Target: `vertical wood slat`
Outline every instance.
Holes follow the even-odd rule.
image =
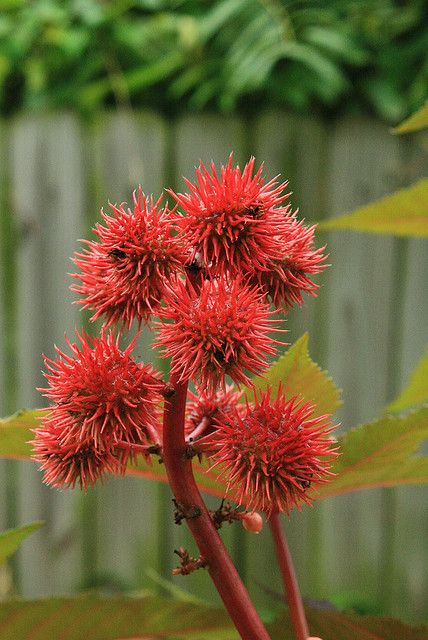
[[[156,551],[157,536],[155,530],[157,504],[157,488],[154,483],[136,478],[110,478],[105,484],[97,489],[98,503],[99,571],[113,582],[113,586],[137,587],[148,582],[144,572],[148,568],[155,568],[157,556]],[[94,163],[97,171],[96,179],[99,205],[105,207],[108,200],[114,203],[126,202],[132,207],[132,193],[140,184],[147,195],[153,194],[156,199],[164,187],[166,125],[161,119],[153,114],[136,115],[131,113],[121,112],[101,120],[96,134]],[[156,356],[150,349],[151,333],[144,329],[133,354],[144,362],[153,362]],[[164,523],[168,528],[171,523]]]
[[[13,254],[13,248],[7,246],[9,239],[10,213],[7,209],[7,177],[6,173],[7,159],[6,127],[2,124],[0,128],[0,281],[0,415],[7,415],[13,408],[13,396],[12,392],[13,382],[10,378],[11,363],[10,356],[10,347],[7,343],[10,331],[10,324],[13,317],[8,307],[11,303],[11,296],[7,289],[14,285],[10,280],[11,273],[6,263]],[[0,532],[15,525],[14,501],[16,490],[17,465],[14,461],[0,460]],[[13,591],[16,568],[10,561],[0,566],[0,599],[7,597]]]
[[[289,201],[293,211],[299,207],[299,216],[308,222],[320,218],[322,214],[325,161],[325,156],[327,148],[325,127],[317,120],[298,118],[278,112],[271,112],[260,118],[255,128],[255,156],[264,162],[266,177],[281,174],[281,181],[288,180],[291,193]],[[317,504],[313,509],[303,508],[302,512],[293,512],[289,519],[284,518],[285,530],[293,556],[302,592],[315,596],[317,591],[317,582],[321,580],[322,551],[316,537],[323,505]],[[310,331],[310,350],[313,357],[321,351],[319,342],[320,328],[316,316],[321,296],[326,294],[323,287],[317,299],[309,299],[303,307],[290,310],[287,315],[287,341],[293,343],[306,331]],[[265,572],[269,564],[262,553],[259,563],[266,576],[264,581],[269,585],[269,575]],[[271,545],[270,540],[264,540],[263,544]],[[319,276],[318,281],[323,284],[324,278]],[[316,237],[316,245],[320,246],[320,240]],[[270,596],[265,594],[266,605]],[[257,558],[259,554],[250,554]],[[316,556],[316,564],[312,561]]]
[[[426,595],[428,591],[428,577],[426,569],[428,562],[428,555],[426,541],[428,537],[428,511],[427,490],[426,486],[416,487],[397,488],[397,520],[395,526],[394,560],[399,559],[396,563],[395,579],[391,594],[390,610],[393,615],[404,616],[411,622],[415,619],[426,619],[428,612],[428,604]],[[403,319],[400,355],[400,388],[407,384],[410,375],[427,347],[428,297],[427,293],[428,271],[428,242],[424,239],[409,239],[407,249],[407,269],[405,275],[403,310]],[[426,175],[428,162],[428,133],[422,132],[411,137],[406,137],[403,141],[405,152],[400,178],[409,184]],[[408,594],[406,600],[411,604],[403,612],[403,591]],[[426,442],[422,450],[426,454],[428,450]]]
[[[7,400],[6,396],[7,392],[6,371],[6,343],[5,339],[6,333],[6,309],[4,273],[3,269],[6,257],[5,254],[5,238],[3,235],[5,232],[5,217],[7,214],[4,208],[5,203],[3,197],[5,186],[5,178],[4,171],[6,164],[7,151],[5,141],[5,128],[2,124],[0,131],[0,231],[1,236],[0,241],[0,268],[2,272],[0,286],[0,415],[5,415],[7,412]],[[6,505],[7,498],[6,491],[6,482],[7,462],[2,460],[0,463],[0,505]],[[0,531],[7,527],[7,514],[5,508],[0,508]]]
[[[387,371],[389,361],[390,309],[394,292],[391,280],[394,244],[392,239],[348,232],[329,235],[332,267],[331,271],[329,315],[329,372],[344,391],[344,406],[340,413],[345,429],[376,417],[388,400]],[[334,135],[331,161],[329,167],[332,216],[370,201],[396,188],[390,178],[400,172],[400,141],[390,135],[385,126],[367,121],[352,119],[338,124]],[[376,597],[377,575],[381,531],[379,518],[382,502],[382,492],[370,491],[363,494],[344,496],[335,501],[328,501],[329,523],[327,533],[330,574],[337,590],[359,591],[363,599]],[[349,553],[352,547],[358,549],[358,554]]]
[[[18,253],[18,333],[19,401],[22,406],[41,406],[42,400],[35,387],[43,386],[41,353],[53,356],[53,344],[63,345],[63,331],[73,332],[75,325],[67,274],[70,268],[69,258],[80,230],[85,189],[82,163],[81,134],[75,119],[68,115],[48,118],[22,118],[13,124],[10,144],[12,191],[12,200],[20,230]],[[42,485],[41,476],[31,462],[21,464],[20,478],[19,515],[22,523],[41,518],[46,521],[44,528],[23,544],[19,554],[21,573],[21,588],[24,595],[40,596],[73,589],[75,576],[73,570],[78,552],[73,534],[75,493],[54,491]]]

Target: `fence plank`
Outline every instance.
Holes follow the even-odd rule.
[[[388,399],[389,334],[391,330],[390,308],[394,291],[391,276],[394,257],[394,245],[392,239],[352,233],[340,233],[329,236],[331,256],[329,323],[329,371],[343,390],[344,406],[340,414],[345,429],[377,416]],[[400,167],[400,144],[383,125],[363,120],[349,119],[337,124],[329,169],[332,215],[345,212],[383,195],[396,187],[395,177]],[[329,563],[332,588],[355,591],[358,584],[364,598],[375,598],[380,529],[381,492],[371,490],[363,495],[347,496],[329,504],[330,516],[326,533],[329,546]],[[358,554],[351,553],[352,548],[358,548]]]
[[[399,616],[405,615],[411,621],[417,619],[426,619],[428,615],[428,601],[426,595],[428,591],[428,576],[426,570],[428,563],[428,546],[422,542],[428,540],[428,504],[426,487],[405,487],[397,490],[396,526],[394,552],[394,559],[398,559],[394,583],[392,587],[390,612]],[[422,239],[408,239],[407,244],[407,267],[405,275],[400,361],[400,387],[407,383],[410,375],[428,344],[428,331],[427,327],[428,309],[427,283],[428,279],[428,243]],[[411,183],[426,175],[428,159],[428,134],[425,132],[404,140],[405,150],[401,175],[406,183]],[[409,594],[405,598],[407,604],[403,612],[403,592]],[[423,452],[428,451],[426,444]]]
[[[322,123],[314,119],[303,119],[277,112],[266,114],[258,120],[254,135],[255,151],[258,158],[264,161],[267,178],[281,173],[281,180],[288,179],[291,193],[290,202],[294,210],[299,207],[300,216],[308,221],[320,219],[325,199],[323,190],[324,186],[325,158],[327,148],[326,130]],[[315,596],[317,591],[317,582],[321,580],[322,550],[316,536],[320,523],[322,505],[318,505],[312,510],[306,508],[300,513],[294,512],[289,519],[283,521],[303,592]],[[307,330],[311,335],[311,351],[316,352],[320,326],[315,327],[315,316],[321,300],[307,300],[303,307],[293,308],[287,315],[288,340],[291,344]],[[267,566],[263,555],[259,567]],[[267,585],[271,579],[266,575]]]
[[[7,152],[5,141],[5,128],[2,123],[0,130],[0,267],[2,275],[0,283],[0,383],[0,415],[6,415],[8,410],[7,399],[6,362],[7,362],[6,349],[7,321],[5,269],[6,253],[6,219],[7,213],[5,209],[5,185],[6,179],[5,172]],[[0,505],[7,505],[6,479],[8,462],[2,460],[0,463]],[[6,529],[8,525],[7,518],[7,509],[0,509],[0,530]]]
[[[80,229],[85,189],[83,175],[80,131],[75,119],[69,115],[46,118],[24,118],[17,121],[12,128],[11,143],[12,200],[20,230],[18,264],[18,325],[19,403],[25,406],[40,406],[41,398],[35,387],[43,385],[41,352],[53,355],[53,343],[63,344],[63,331],[74,331],[75,323],[68,286],[69,259]],[[78,552],[75,536],[71,535],[73,524],[73,506],[75,499],[73,492],[56,492],[43,486],[40,474],[32,463],[23,463],[21,467],[20,519],[24,522],[35,519],[46,520],[45,527],[23,544],[20,556],[22,594],[33,596],[68,591],[73,587],[74,574],[68,569],[75,565]]]
[[[136,587],[148,582],[143,570],[157,564],[157,546],[158,536],[155,529],[157,508],[158,490],[155,484],[135,478],[110,478],[104,486],[97,488],[98,504],[98,521],[99,571],[114,586]],[[132,203],[132,192],[141,184],[145,193],[158,197],[164,186],[165,161],[167,133],[165,124],[158,116],[148,113],[137,115],[124,111],[100,120],[96,135],[94,165],[97,169],[96,177],[97,197],[101,206],[108,201]],[[144,361],[153,361],[155,355],[150,349],[151,334],[146,330],[140,336],[135,354]]]

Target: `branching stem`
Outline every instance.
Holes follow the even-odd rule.
[[[235,625],[243,640],[270,640],[262,623],[231,559],[215,528],[212,520],[199,492],[193,475],[191,461],[186,455],[186,444],[184,430],[185,407],[187,392],[187,382],[179,382],[172,376],[170,382],[176,391],[170,398],[165,400],[163,434],[163,459],[173,493],[177,502],[186,509],[191,510],[200,509],[200,515],[186,519],[202,557],[206,562],[209,573]]]

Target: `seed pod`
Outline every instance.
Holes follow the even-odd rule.
[[[240,515],[243,527],[248,531],[252,533],[259,534],[263,527],[263,520],[260,514],[256,512],[246,512]]]

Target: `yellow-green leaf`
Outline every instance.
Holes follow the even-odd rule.
[[[6,559],[15,552],[21,542],[29,535],[42,527],[44,523],[40,521],[37,521],[18,528],[9,529],[0,533],[0,565],[3,564]]]
[[[35,437],[31,430],[40,426],[40,420],[47,410],[30,410],[22,409],[11,416],[4,419],[0,419],[0,458],[27,459],[31,456],[31,446],[28,442]]]
[[[399,134],[408,133],[420,130],[428,127],[428,99],[423,106],[417,111],[399,125],[393,129],[393,133]]]
[[[409,383],[392,403],[387,407],[387,411],[394,413],[404,411],[414,406],[428,401],[428,348],[412,374]]]
[[[341,454],[334,463],[332,471],[337,474],[329,483],[319,488],[316,493],[319,498],[323,498],[376,487],[387,487],[408,484],[420,484],[428,482],[428,456],[419,454],[418,450],[423,442],[428,436],[428,406],[404,417],[388,415],[377,421],[357,427],[339,437],[338,442]]]
[[[351,230],[379,234],[388,234],[398,236],[428,237],[428,179],[422,179],[410,187],[396,192],[345,215],[330,219],[319,223],[318,227],[323,230]]]
[[[288,398],[299,394],[307,401],[315,402],[316,406],[315,414],[320,415],[333,412],[341,405],[340,393],[333,381],[310,357],[308,349],[308,334],[306,333],[291,346],[287,352],[274,362],[264,376],[253,379],[256,391],[265,390],[268,386],[272,386],[272,394],[275,398],[280,383]],[[245,394],[251,398],[253,394],[252,390],[247,389]]]

